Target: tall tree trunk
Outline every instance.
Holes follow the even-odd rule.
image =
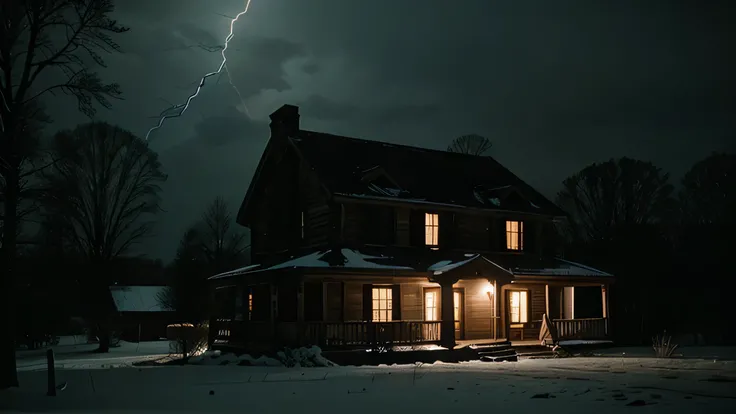
[[[18,170],[12,167],[3,172],[5,180],[5,192],[2,243],[2,250],[0,256],[0,302],[6,305],[1,310],[5,318],[4,325],[1,329],[8,333],[7,339],[0,341],[0,389],[19,386],[15,360],[16,326],[16,310],[15,297],[16,287],[15,274],[18,220],[17,213],[19,190]]]
[[[105,261],[96,258],[92,260],[88,269],[90,273],[87,278],[89,292],[87,300],[92,304],[90,309],[91,313],[90,317],[95,323],[99,344],[98,349],[94,352],[99,352],[104,353],[108,352],[111,344],[111,314],[113,311],[112,297],[109,289],[110,282],[108,274],[109,266]]]

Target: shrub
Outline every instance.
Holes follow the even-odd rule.
[[[662,335],[657,335],[652,338],[652,344],[655,354],[657,358],[668,358],[672,357],[675,350],[677,349],[678,345],[672,344],[671,340],[671,336],[667,335],[666,332]]]

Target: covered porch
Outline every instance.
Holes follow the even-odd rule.
[[[542,326],[547,314],[560,339],[608,339],[608,286],[612,281],[611,275],[562,261],[554,272],[510,267],[508,260],[488,255],[464,254],[433,261],[427,266],[410,266],[394,261],[389,257],[342,249],[343,266],[331,266],[328,260],[322,261],[330,252],[319,252],[270,267],[255,266],[212,277],[218,302],[225,305],[211,321],[211,346],[243,348],[317,345],[326,349],[373,348],[436,345],[448,348],[494,342],[543,343]],[[575,289],[584,289],[586,298],[597,288],[599,311],[597,317],[589,317],[576,306]],[[584,307],[589,309],[591,301],[587,300]]]

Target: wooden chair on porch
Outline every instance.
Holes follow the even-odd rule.
[[[551,321],[547,314],[543,314],[542,324],[539,338],[542,345],[551,347],[556,357],[566,357],[571,355],[571,353],[559,344],[560,338],[557,328]]]
[[[542,325],[540,330],[539,339],[542,345],[549,346],[553,346],[558,344],[559,340],[559,335],[556,327],[551,321],[547,314],[543,314],[542,321]]]

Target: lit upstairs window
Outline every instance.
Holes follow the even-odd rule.
[[[439,218],[438,214],[426,213],[425,216],[425,245],[434,247],[438,246],[439,226]]]
[[[506,246],[507,250],[522,251],[523,249],[523,221],[506,221]]]

